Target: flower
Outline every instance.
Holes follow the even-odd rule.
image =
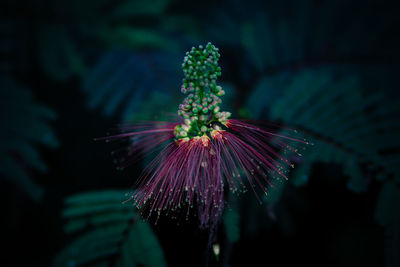
[[[131,156],[122,162],[123,167],[130,164],[133,158],[158,148],[161,151],[144,170],[138,190],[131,196],[138,208],[147,208],[149,216],[154,213],[170,212],[184,207],[188,214],[191,207],[197,206],[199,219],[201,228],[216,225],[224,209],[224,187],[227,186],[233,192],[239,192],[246,191],[245,180],[256,193],[256,185],[265,193],[268,189],[267,185],[273,185],[273,180],[287,178],[286,174],[288,167],[293,167],[292,163],[282,155],[282,151],[290,150],[296,152],[295,148],[288,144],[292,141],[303,143],[308,143],[290,136],[277,133],[280,128],[272,125],[267,128],[260,127],[241,120],[230,119],[231,113],[220,111],[221,96],[225,95],[223,89],[216,84],[217,77],[221,75],[221,70],[218,63],[220,56],[216,47],[209,42],[206,47],[199,46],[186,53],[182,67],[185,76],[181,90],[187,96],[179,107],[178,115],[182,118],[180,122],[151,122],[140,124],[134,124],[123,127],[124,133],[108,137],[107,140],[130,138],[132,143],[129,147],[129,152]]]

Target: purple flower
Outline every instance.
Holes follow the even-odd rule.
[[[138,156],[159,149],[159,153],[146,168],[140,179],[139,189],[131,196],[138,208],[146,210],[148,215],[174,212],[179,209],[185,209],[187,215],[193,206],[197,207],[200,227],[207,227],[214,226],[221,216],[224,208],[224,188],[228,187],[232,192],[240,192],[245,191],[246,183],[256,192],[258,187],[262,192],[266,192],[276,179],[287,179],[286,170],[294,166],[282,155],[285,150],[296,150],[288,143],[293,142],[308,143],[294,137],[278,134],[280,127],[270,125],[268,129],[256,126],[241,120],[228,119],[232,115],[228,112],[221,112],[219,105],[224,92],[221,87],[216,85],[216,79],[220,74],[220,69],[217,65],[219,57],[218,49],[209,43],[204,50],[200,48],[194,48],[187,53],[183,65],[185,76],[183,88],[194,88],[189,90],[181,90],[191,92],[179,107],[178,115],[182,117],[181,121],[176,123],[162,122],[153,122],[123,126],[124,133],[105,138],[109,140],[124,138],[129,138],[132,142],[129,148],[129,157],[123,162],[123,166],[129,165]]]

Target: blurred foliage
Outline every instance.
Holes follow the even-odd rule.
[[[53,131],[48,123],[56,118],[56,114],[50,109],[35,102],[32,93],[21,85],[9,78],[0,78],[1,85],[0,92],[0,122],[2,129],[0,133],[0,176],[7,179],[21,187],[24,192],[34,200],[39,200],[43,193],[43,188],[32,180],[31,175],[34,169],[40,172],[46,172],[47,168],[46,163],[41,159],[40,154],[37,150],[38,145],[54,148],[58,146],[58,141]]]
[[[287,125],[300,130],[306,139],[313,143],[317,149],[311,148],[303,152],[304,156],[300,167],[295,169],[292,180],[295,185],[302,185],[307,181],[313,162],[329,162],[342,164],[346,175],[350,177],[348,188],[356,192],[365,191],[368,183],[367,173],[362,168],[366,167],[369,172],[377,172],[382,180],[389,175],[396,175],[396,179],[399,179],[395,164],[396,155],[391,160],[381,152],[393,146],[393,137],[399,133],[397,128],[392,129],[398,122],[396,116],[399,112],[394,104],[387,101],[387,97],[380,91],[370,94],[363,91],[354,75],[343,76],[332,67],[317,69],[305,69],[297,72],[287,73],[285,80],[265,77],[257,87],[255,94],[271,89],[279,91],[281,95],[271,100],[268,106],[264,105],[262,98],[250,97],[249,108],[257,107],[256,113],[261,109],[274,121],[282,121]]]
[[[73,240],[56,256],[53,265],[58,267],[65,266],[118,266],[122,267],[141,266],[167,266],[159,243],[147,222],[142,221],[135,212],[133,205],[130,203],[122,204],[127,198],[127,191],[115,190],[108,190],[83,193],[66,198],[65,202],[66,207],[61,215],[67,220],[64,230],[68,234],[74,236]]]
[[[153,119],[162,120],[169,119],[177,114],[177,108],[183,96],[179,90],[182,74],[180,67],[182,55],[174,53],[156,52],[150,52],[132,53],[128,51],[110,51],[100,58],[99,60],[85,76],[82,82],[82,86],[88,97],[88,103],[89,107],[94,108],[102,107],[103,111],[106,116],[114,115],[118,111],[121,115],[121,122]],[[231,83],[221,83],[226,93],[223,103],[222,108],[231,111],[235,96],[235,88]]]
[[[389,214],[395,218],[399,213],[395,208],[394,192],[400,176],[397,166],[399,159],[398,152],[392,148],[397,148],[399,144],[396,138],[400,133],[398,117],[400,113],[398,106],[384,90],[369,90],[367,85],[360,83],[360,78],[366,79],[355,72],[349,74],[347,67],[330,65],[329,67],[309,68],[263,77],[248,99],[247,106],[251,114],[257,114],[258,118],[269,118],[274,121],[280,121],[300,131],[302,136],[315,145],[301,152],[303,156],[292,173],[290,181],[295,186],[303,186],[308,182],[314,163],[321,162],[342,165],[344,174],[349,178],[347,185],[350,190],[357,193],[365,192],[371,183],[373,178],[385,182],[378,200],[377,219],[389,234],[387,245],[387,261],[391,263],[387,266],[396,266],[399,261],[394,251],[400,244],[399,233],[400,227],[394,218],[393,223],[383,223],[385,214]],[[276,91],[270,94],[271,98],[264,102],[260,95],[269,91]],[[277,199],[266,198],[265,200],[269,205],[277,204]],[[281,207],[278,213],[287,212],[285,208]],[[290,221],[285,219],[279,220],[279,224]]]
[[[177,14],[171,14],[166,12],[172,1],[166,0],[149,1],[141,0],[126,0],[122,1],[98,0],[81,1],[77,0],[70,1],[58,0],[49,2],[42,0],[33,0],[28,2],[29,8],[23,10],[22,17],[14,17],[15,30],[27,33],[25,39],[33,38],[36,43],[38,61],[46,74],[57,80],[65,80],[75,76],[80,76],[84,74],[93,55],[107,47],[144,50],[148,49],[177,50],[178,46],[172,35],[189,30],[195,37],[197,27],[190,17]],[[18,2],[8,1],[7,10],[19,10]],[[16,42],[22,52],[23,48],[21,42]],[[25,20],[28,16],[29,20]]]
[[[393,24],[395,17],[389,17],[382,19],[373,9],[373,2],[365,2],[362,6],[358,3],[342,0],[317,3],[311,0],[301,1],[250,1],[246,2],[234,0],[232,1],[222,1],[218,7],[210,11],[211,15],[210,26],[206,23],[204,31],[216,43],[231,46],[238,46],[242,47],[244,54],[249,57],[255,70],[261,72],[272,67],[288,68],[293,64],[300,64],[306,60],[339,59],[345,60],[350,56],[354,57],[363,56],[368,56],[375,48],[382,39],[382,37]],[[357,12],[343,14],[343,10],[354,8]],[[365,17],[369,17],[368,24],[365,23]],[[342,18],[338,19],[338,14],[342,14]]]
[[[334,1],[317,4],[312,1],[295,1],[269,2],[261,7],[256,0],[245,4],[239,1],[232,1],[223,3],[224,8],[217,8],[212,12],[211,27],[207,26],[206,31],[216,43],[242,51],[241,58],[229,61],[240,62],[234,80],[246,86],[249,92],[240,113],[253,119],[280,122],[299,131],[300,135],[315,145],[300,152],[303,156],[291,175],[290,183],[295,186],[303,186],[308,182],[314,163],[319,162],[342,165],[344,173],[349,179],[347,185],[350,190],[358,193],[365,192],[374,177],[379,181],[390,181],[394,179],[399,182],[399,172],[396,166],[399,162],[398,146],[399,125],[398,116],[400,110],[390,95],[394,92],[388,89],[394,81],[387,79],[391,72],[373,65],[377,58],[388,56],[387,51],[393,51],[392,46],[371,55],[377,45],[382,43],[384,36],[392,25],[394,18],[381,19],[372,13],[371,2],[364,5],[353,4],[346,1]],[[244,219],[244,233],[253,233],[259,231],[257,227],[265,227],[267,220],[276,221],[286,233],[290,233],[291,213],[282,200],[287,183],[276,183],[274,187],[264,199],[267,205],[260,208],[249,204],[239,211],[240,217]],[[347,8],[353,8],[357,5],[357,12],[349,13],[351,17],[337,19],[338,13]],[[389,250],[398,248],[400,244],[397,238],[397,243],[392,240]],[[374,17],[369,25],[364,22],[366,17]],[[373,88],[370,83],[371,79],[379,80]],[[364,58],[370,58],[371,65],[366,62]]]
[[[147,99],[139,102],[136,108],[137,112],[127,113],[124,121],[145,121],[149,119],[159,121],[168,121],[176,118],[176,113],[177,107],[180,103],[180,99],[175,89],[175,92],[170,94],[166,92],[160,91],[151,91]]]
[[[122,115],[122,122],[131,119],[132,114],[143,114],[148,109],[155,111],[153,104],[162,100],[155,98],[153,94],[166,98],[170,98],[178,93],[181,75],[179,67],[180,66],[178,56],[172,53],[153,53],[149,52],[143,53],[131,53],[127,51],[110,51],[101,57],[99,61],[84,78],[82,87],[88,95],[89,102],[89,106],[93,108],[102,106],[105,115],[113,115],[119,107]],[[138,111],[138,107],[145,105],[144,109]],[[168,110],[164,109],[158,112],[165,112]],[[151,116],[145,119],[153,119]],[[170,103],[170,101],[164,103]]]

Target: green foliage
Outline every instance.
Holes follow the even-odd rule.
[[[248,113],[254,115],[253,118],[274,121],[278,121],[291,128],[298,129],[297,137],[304,138],[314,144],[303,150],[299,147],[294,146],[302,156],[292,172],[289,181],[293,186],[302,186],[307,183],[311,174],[313,164],[319,162],[337,164],[343,167],[344,174],[349,178],[347,184],[348,188],[356,193],[365,192],[373,177],[380,181],[385,181],[378,203],[376,217],[385,228],[388,236],[386,249],[388,262],[393,262],[392,266],[396,266],[399,261],[395,251],[399,243],[400,223],[391,220],[400,214],[395,208],[398,188],[394,185],[394,181],[399,181],[399,172],[396,167],[400,156],[392,148],[399,148],[398,137],[400,130],[398,120],[399,108],[383,91],[377,90],[385,78],[376,78],[376,71],[374,77],[379,81],[370,81],[371,70],[366,71],[363,67],[359,70],[350,72],[347,66],[332,66],[315,69],[307,68],[297,71],[287,71],[261,77],[248,97],[246,105]],[[266,218],[256,214],[265,213],[272,221],[276,221],[285,233],[290,234],[293,230],[290,211],[286,206],[287,199],[281,194],[290,189],[285,182],[271,188],[268,195],[263,199],[268,208],[259,208],[253,207],[254,211],[250,210],[245,213],[241,212],[242,216],[253,215],[243,224],[255,228],[264,227],[267,222]],[[256,219],[265,222],[260,225],[249,225]],[[393,222],[385,224],[385,220]],[[283,130],[282,134],[288,134]]]
[[[145,103],[151,99],[153,92],[157,92],[157,94],[166,95],[172,92],[177,93],[180,83],[179,62],[173,53],[131,53],[127,51],[110,51],[100,58],[99,62],[92,68],[83,81],[83,88],[88,95],[89,103],[89,107],[94,108],[102,106],[104,110],[105,115],[113,115],[118,109],[122,109],[121,113],[122,120],[127,120]],[[150,109],[155,107],[148,106]],[[175,109],[174,114],[177,114]]]
[[[21,187],[25,193],[35,200],[39,200],[44,190],[30,178],[30,173],[33,169],[42,172],[48,171],[46,165],[41,158],[36,146],[39,145],[54,148],[58,146],[58,142],[53,131],[48,123],[56,118],[55,112],[35,102],[31,93],[21,85],[8,78],[1,79],[0,98],[0,121],[2,128],[0,135],[0,176],[7,179]]]
[[[264,13],[257,13],[252,18],[243,22],[240,30],[240,34],[242,45],[254,64],[258,70],[262,70],[268,67],[295,61],[303,58],[305,53],[305,42],[304,25],[307,21],[303,17],[293,19],[289,21],[280,18],[279,21],[274,23],[272,18]],[[306,12],[295,12],[300,16],[306,16]]]
[[[278,2],[273,2],[263,3],[262,9],[256,1],[243,3],[241,2],[230,2],[224,5],[223,11],[216,12],[212,21],[213,27],[210,27],[209,32],[215,42],[230,45],[242,47],[245,55],[250,59],[252,65],[259,71],[274,66],[285,64],[304,59],[307,53],[306,44],[308,35],[307,33],[310,17],[307,12],[309,6],[307,2],[293,1],[289,5]]]
[[[155,119],[160,120],[167,119],[169,116],[177,114],[178,107],[181,100],[181,95],[179,94],[180,82],[183,77],[179,68],[180,64],[179,58],[173,53],[156,52],[138,53],[131,53],[127,51],[114,50],[104,54],[85,76],[82,86],[86,93],[88,98],[88,104],[90,108],[102,108],[105,115],[109,116],[120,113],[122,121]],[[235,89],[231,84],[225,83],[220,83],[226,94],[227,101],[222,103],[221,107],[230,110],[235,94]]]
[[[379,171],[385,176],[397,174],[390,161],[381,151],[393,144],[391,136],[396,129],[392,130],[391,127],[397,123],[394,114],[395,108],[386,102],[382,93],[367,94],[361,89],[360,84],[355,77],[341,74],[331,68],[317,70],[307,69],[297,72],[293,72],[290,77],[284,80],[274,77],[264,77],[256,88],[255,94],[260,94],[261,90],[268,96],[268,90],[280,91],[280,96],[272,100],[268,100],[269,106],[264,106],[263,99],[252,96],[249,97],[248,107],[251,112],[253,107],[257,107],[256,113],[261,117],[269,114],[269,119],[281,121],[293,128],[301,130],[301,135],[313,143],[315,147],[310,147],[303,152],[302,163],[294,172],[292,180],[295,185],[303,185],[307,180],[313,162],[329,162],[342,164],[345,174],[350,177],[348,184],[349,189],[356,192],[365,192],[368,182],[363,165],[367,165],[369,171]],[[261,105],[265,111],[262,115],[260,111]]]
[[[67,221],[64,229],[67,234],[74,235],[73,241],[64,248],[56,257],[53,263],[53,266],[96,266],[118,266],[122,267],[139,266],[166,266],[162,250],[156,237],[147,223],[139,219],[132,204],[123,202],[127,199],[128,192],[119,190],[108,190],[93,192],[83,193],[69,197],[65,201],[66,207],[62,214]]]
[[[373,23],[365,30],[365,17],[370,17],[368,4],[357,6],[357,12],[351,12],[351,18],[334,18],[342,10],[350,8],[354,5],[347,1],[333,1],[315,5],[310,1],[299,1],[281,2],[273,1],[265,4],[267,8],[259,8],[256,2],[243,3],[237,2],[226,3],[215,15],[211,21],[214,27],[210,27],[209,32],[214,42],[234,47],[243,53],[239,59],[243,67],[240,71],[239,81],[247,80],[252,86],[244,109],[240,110],[240,114],[254,119],[280,122],[300,131],[297,135],[315,144],[304,150],[295,146],[303,156],[290,175],[290,183],[295,186],[303,186],[308,182],[314,163],[319,162],[342,165],[344,174],[349,177],[347,187],[354,192],[365,192],[373,176],[381,182],[393,178],[400,182],[398,146],[399,124],[397,118],[400,110],[388,94],[383,93],[393,82],[393,73],[382,67],[366,67],[368,63],[363,65],[339,66],[329,63],[332,59],[345,62],[349,58],[368,58],[383,33],[390,23],[392,18]],[[286,183],[280,183],[271,188],[263,200],[268,208],[251,208],[239,212],[244,219],[243,226],[251,230],[243,232],[254,232],[268,221],[264,214],[281,226],[290,222],[289,213],[282,204],[281,197],[287,188]],[[350,23],[341,26],[342,20]],[[255,225],[254,221],[261,221],[260,225]],[[336,28],[345,29],[337,33]],[[393,244],[390,248],[399,248]]]
[[[145,121],[151,119],[151,120],[166,121],[170,120],[171,116],[175,116],[180,100],[179,95],[174,95],[170,94],[160,91],[152,91],[148,97],[143,101],[138,104],[137,108],[137,112],[133,112],[125,118],[128,121]]]
[[[198,30],[193,19],[188,16],[176,14],[172,14],[167,12],[168,7],[172,4],[172,0],[158,0],[149,2],[145,0],[126,0],[119,3],[105,15],[99,15],[100,22],[96,22],[95,27],[85,29],[85,33],[93,34],[95,38],[98,38],[108,45],[114,48],[119,47],[138,50],[147,49],[157,49],[173,51],[177,51],[179,45],[174,38],[171,38],[171,33],[175,33],[181,31],[186,31],[194,33]],[[131,23],[135,21],[143,21],[140,23]],[[167,27],[172,23],[175,27]],[[92,3],[96,6],[96,0]],[[182,23],[173,23],[177,21]]]
[[[247,102],[247,107],[251,113],[251,117],[256,118],[262,118],[267,110],[264,110],[274,103],[274,101],[280,97],[283,92],[275,89],[280,86],[291,76],[287,73],[283,73],[271,76],[265,76],[261,77],[252,90],[248,97]],[[268,94],[265,93],[268,92]]]
[[[384,20],[371,24],[369,29],[365,29],[365,16],[375,16],[367,13],[371,11],[368,4],[362,5],[342,0],[337,1],[328,1],[317,5],[311,1],[250,1],[246,2],[234,1],[225,2],[211,13],[211,19],[207,16],[212,26],[207,28],[208,34],[216,44],[222,44],[232,46],[241,47],[256,71],[261,72],[266,70],[300,64],[308,59],[323,58],[328,55],[337,58],[345,58],[351,55],[368,55],[368,51],[372,51],[380,37],[391,24],[392,18]],[[352,13],[351,17],[347,17],[337,20],[337,14],[342,14],[344,9],[353,9],[358,11]],[[349,25],[342,25],[343,20],[348,21]],[[339,32],[335,30],[339,28],[343,29]]]
[[[102,39],[108,44],[111,45],[120,44],[121,47],[128,48],[144,48],[148,47],[170,49],[177,49],[176,45],[165,36],[160,34],[157,30],[149,29],[141,27],[134,28],[126,26],[121,26],[113,28],[101,28],[97,30],[97,35]]]
[[[87,48],[97,47],[107,47],[139,50],[148,49],[178,50],[177,42],[170,37],[171,33],[184,29],[195,32],[196,27],[189,17],[167,14],[166,9],[171,4],[169,0],[146,1],[142,0],[128,0],[115,2],[110,0],[70,1],[61,1],[53,2],[53,17],[58,19],[54,22],[52,17],[47,20],[37,19],[37,30],[34,37],[38,47],[38,58],[45,73],[54,79],[61,80],[69,79],[73,76],[80,76],[85,73],[87,66],[87,54],[94,53]],[[191,28],[176,23],[174,28],[165,28],[164,21],[174,22],[174,20],[190,22]],[[37,10],[31,16],[35,16],[41,13]],[[68,21],[68,23],[59,23],[59,21]],[[146,23],[138,23],[138,21],[146,21]],[[40,9],[40,4],[34,7]]]

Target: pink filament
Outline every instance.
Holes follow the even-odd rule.
[[[286,179],[286,168],[292,164],[278,152],[282,149],[295,150],[285,141],[293,141],[303,143],[308,143],[299,139],[274,133],[238,120],[228,120],[226,131],[218,131],[210,137],[195,137],[187,140],[181,139],[176,142],[173,133],[176,123],[165,123],[161,122],[131,125],[124,129],[131,131],[101,139],[111,140],[129,137],[134,141],[130,146],[131,159],[125,161],[124,165],[130,164],[135,155],[141,152],[145,153],[158,149],[162,150],[146,168],[140,179],[139,188],[131,197],[139,208],[145,208],[148,212],[148,216],[177,210],[183,206],[187,207],[186,215],[190,212],[190,207],[197,205],[200,225],[206,227],[215,224],[222,214],[224,205],[224,180],[228,185],[230,190],[234,192],[245,190],[244,180],[247,180],[254,193],[256,185],[265,193],[268,185],[273,185],[273,179]],[[275,143],[277,147],[271,146],[270,142]]]

